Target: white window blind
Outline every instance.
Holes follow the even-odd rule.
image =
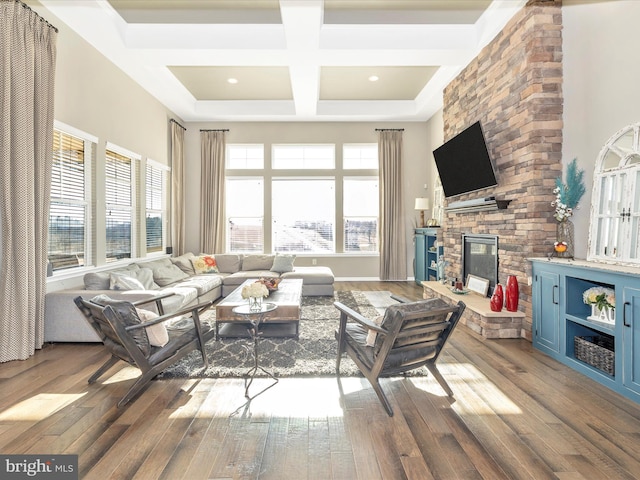
[[[378,252],[378,247],[379,183],[377,178],[357,177],[344,178],[343,186],[344,238],[344,252],[357,253]]]
[[[53,139],[53,161],[51,182],[48,249],[48,258],[54,271],[77,267],[83,265],[87,256],[87,234],[88,202],[86,197],[85,180],[85,140],[58,130],[54,130]]]
[[[226,242],[228,251],[237,253],[250,252],[264,252],[264,234],[263,230],[264,216],[264,181],[262,177],[256,178],[244,177],[246,178],[226,178],[226,213],[227,221]]]
[[[134,206],[133,201],[134,171],[132,159],[107,148],[105,160],[106,232],[106,261],[109,262],[124,258],[132,258],[132,227]]]
[[[147,163],[145,171],[146,175],[145,186],[146,208],[146,249],[147,253],[155,253],[164,251],[164,220],[165,214],[164,210],[165,198],[165,171],[157,167],[150,163]]]
[[[324,253],[335,253],[335,179],[280,178],[272,181],[272,216],[273,226],[272,230],[273,248],[275,252]]]

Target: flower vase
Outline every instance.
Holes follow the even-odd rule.
[[[565,219],[557,223],[556,242],[560,243],[563,242],[566,244],[566,250],[562,251],[556,249],[556,253],[559,258],[574,258],[574,225],[569,219]]]
[[[504,299],[503,288],[501,284],[497,284],[494,289],[493,295],[490,300],[490,305],[491,311],[497,312],[501,312],[504,304]]]
[[[249,309],[254,312],[258,312],[261,311],[262,307],[262,297],[249,297],[248,299],[249,305]]]
[[[505,298],[505,306],[507,311],[514,312],[518,311],[519,293],[519,287],[516,275],[509,275],[507,279],[506,285]]]

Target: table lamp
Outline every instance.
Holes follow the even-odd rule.
[[[420,212],[420,227],[423,228],[426,226],[425,221],[424,215],[424,211],[429,209],[429,199],[427,198],[416,198],[415,201],[415,210],[419,210]]]

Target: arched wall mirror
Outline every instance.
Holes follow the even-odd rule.
[[[628,126],[615,133],[603,147],[596,161],[590,223],[589,246],[588,260],[619,264],[640,265],[640,122]]]

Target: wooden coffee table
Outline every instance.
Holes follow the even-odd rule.
[[[264,301],[275,304],[278,308],[265,314],[259,325],[259,335],[267,337],[299,337],[299,327],[303,279],[285,279],[280,282],[277,290],[271,293]],[[234,313],[233,308],[247,303],[247,299],[243,299],[241,295],[242,288],[246,285],[253,283],[256,279],[248,279],[222,301],[216,305],[216,334],[218,338],[251,338],[250,331],[251,325],[244,316]]]

